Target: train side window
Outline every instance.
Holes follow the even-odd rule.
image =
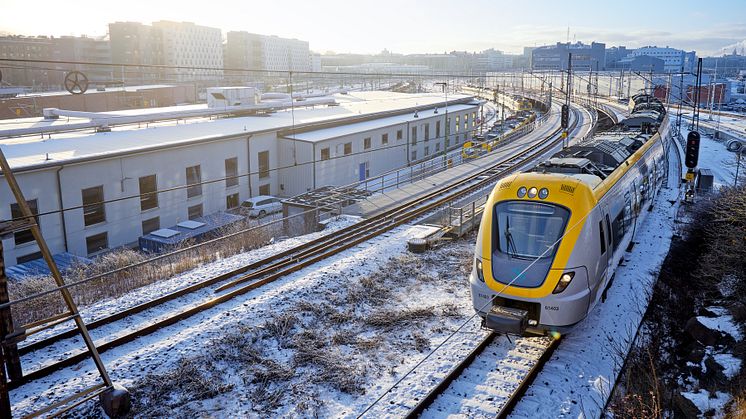
[[[618,249],[623,237],[625,229],[625,212],[623,209],[619,214],[614,220],[612,224],[613,240],[613,246],[614,250]]]
[[[612,233],[609,215],[607,213],[605,216],[607,231],[608,243],[610,247],[612,243]]]
[[[606,239],[604,231],[603,219],[602,221],[599,221],[600,246],[601,254],[603,255],[606,251]]]

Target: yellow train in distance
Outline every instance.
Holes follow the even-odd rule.
[[[665,156],[674,138],[664,106],[652,96],[638,96],[631,115],[611,130],[598,134],[583,142],[566,148],[529,171],[504,178],[493,189],[485,205],[475,248],[475,258],[470,280],[473,308],[482,317],[484,326],[503,333],[522,334],[566,332],[583,319],[600,302],[604,301],[616,269],[633,237],[637,225],[647,212],[641,209],[649,206],[668,174],[668,166]]]
[[[476,158],[492,151],[492,145],[488,142],[484,142],[468,141],[463,144],[461,154],[462,154],[462,158],[467,159]]]

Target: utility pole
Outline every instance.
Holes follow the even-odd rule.
[[[679,101],[677,117],[676,123],[677,129],[680,129],[682,118],[682,108],[684,100],[685,95],[683,91],[684,73],[684,68],[682,64],[680,76],[679,91]]]
[[[718,65],[718,61],[716,58],[715,65],[716,63],[715,69],[714,78],[711,79],[710,88],[710,95],[709,95],[711,99],[710,102],[710,111],[709,115],[708,120],[712,121],[712,115],[714,107],[715,94],[714,90],[716,86],[717,75]]]

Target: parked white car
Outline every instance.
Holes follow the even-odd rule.
[[[257,217],[261,218],[269,214],[282,211],[282,204],[279,198],[269,196],[262,195],[253,197],[242,202],[240,209],[241,213],[244,215],[252,217]]]

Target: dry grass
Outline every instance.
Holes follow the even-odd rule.
[[[290,231],[284,231],[281,222],[266,225],[246,231],[246,225],[242,223],[227,227],[218,232],[220,239],[194,246],[194,242],[182,243],[175,253],[170,253],[151,262],[145,263],[152,256],[129,249],[119,249],[97,257],[91,265],[79,265],[64,274],[65,283],[77,282],[87,278],[100,277],[80,285],[71,288],[71,292],[78,306],[90,305],[106,299],[119,297],[130,291],[180,274],[205,264],[263,246],[273,237],[284,235],[293,236],[305,233],[300,223],[301,219],[293,219],[289,221]],[[14,323],[19,326],[64,312],[66,308],[59,293],[52,293],[45,296],[12,306]],[[20,299],[47,290],[54,288],[54,280],[49,276],[41,276],[8,283],[11,301]]]

